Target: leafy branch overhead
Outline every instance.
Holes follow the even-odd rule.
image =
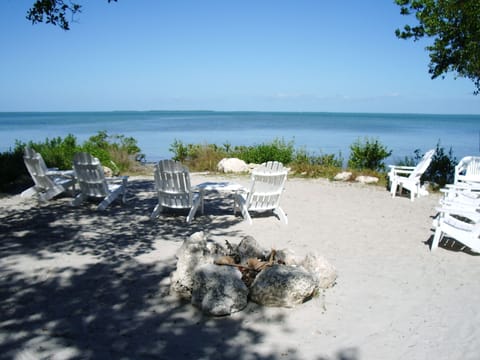
[[[81,13],[81,5],[70,1],[58,0],[37,0],[27,12],[26,18],[34,24],[45,22],[54,26],[58,26],[64,30],[70,30],[70,22],[74,21],[74,18],[77,13]],[[118,1],[116,0],[108,0],[108,4],[112,1]]]
[[[429,72],[432,78],[443,77],[449,72],[454,72],[460,77],[468,78],[474,82],[475,89],[474,94],[478,95],[480,91],[480,0],[394,0],[401,7],[400,14],[408,16],[414,14],[417,21],[416,25],[405,25],[403,30],[397,29],[396,34],[397,38],[418,40],[424,37],[433,38],[433,44],[426,47],[430,57]]]

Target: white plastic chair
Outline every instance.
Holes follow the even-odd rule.
[[[455,167],[454,184],[472,184],[478,187],[480,186],[480,157],[468,156],[461,159],[459,163]]]
[[[273,172],[276,172],[283,171],[285,168],[283,164],[283,163],[276,161],[269,161],[261,164],[260,167],[264,167],[269,170]]]
[[[259,212],[272,211],[287,225],[288,221],[286,214],[280,206],[280,199],[284,189],[285,183],[287,178],[288,170],[284,168],[279,171],[273,171],[269,168],[260,166],[252,172],[250,189],[247,191],[243,191],[235,193],[234,214],[239,208],[245,220],[252,225],[252,220],[250,214],[251,211]]]
[[[154,177],[155,187],[158,197],[158,203],[155,207],[151,215],[152,219],[158,216],[164,207],[176,209],[190,209],[186,219],[187,224],[191,222],[200,204],[201,200],[200,194],[192,190],[190,179],[190,174],[188,168],[179,162],[171,160],[160,160],[155,166]]]
[[[388,175],[390,183],[390,189],[392,197],[395,197],[397,193],[401,193],[404,188],[410,191],[410,198],[413,202],[416,195],[416,197],[429,194],[426,190],[421,188],[421,177],[430,164],[435,153],[435,149],[432,149],[426,152],[418,164],[414,167],[389,165],[390,169]]]
[[[75,180],[73,171],[60,171],[57,169],[47,168],[47,167],[41,155],[30,148],[25,148],[24,161],[26,167],[35,185],[27,189],[21,193],[21,197],[29,197],[35,195],[40,202],[45,202],[58,195],[66,191],[70,188],[73,196],[75,189]]]
[[[446,236],[452,238],[456,241],[469,248],[476,253],[480,253],[480,212],[478,212],[478,208],[471,208],[469,209],[462,206],[457,206],[453,203],[448,206],[443,206],[437,209],[439,213],[433,222],[433,227],[435,228],[435,232],[431,247],[431,251],[434,251],[438,246],[440,241]]]
[[[72,202],[72,206],[77,206],[87,199],[92,198],[102,199],[96,210],[104,210],[115,200],[121,196],[122,203],[126,203],[127,184],[128,176],[115,177],[109,178],[105,177],[103,167],[98,159],[87,153],[82,152],[74,154],[73,165],[76,177],[80,188],[80,192]]]

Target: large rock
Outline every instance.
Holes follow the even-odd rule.
[[[249,168],[247,164],[243,160],[236,158],[224,158],[218,163],[217,167],[218,171],[226,173],[241,173],[248,172]]]
[[[315,293],[317,289],[317,280],[307,271],[301,267],[282,265],[275,265],[260,272],[255,279],[250,289],[250,299],[259,304],[267,306],[280,307],[291,307],[304,302],[312,297]]]
[[[303,260],[298,264],[306,270],[316,279],[318,288],[325,289],[331,287],[335,282],[337,278],[337,272],[335,268],[327,259],[322,256],[315,254],[307,254]]]
[[[260,259],[265,257],[270,252],[263,248],[262,248],[260,244],[251,236],[245,236],[240,242],[237,246],[236,251],[240,258],[240,263],[245,264],[249,258],[258,258]]]
[[[376,177],[369,176],[365,176],[361,175],[363,176],[357,176],[355,179],[356,182],[361,182],[359,183],[365,184],[378,183],[379,179]]]
[[[222,316],[237,312],[246,307],[248,300],[248,288],[241,279],[242,275],[237,268],[228,266],[220,266],[212,264],[208,264],[196,268],[193,278],[192,298],[191,303],[201,309],[205,314],[217,316]]]
[[[349,181],[352,176],[352,173],[350,172],[340,172],[342,173],[338,173],[334,178],[334,180],[341,181]]]
[[[218,243],[208,240],[203,232],[197,232],[184,241],[177,253],[177,267],[171,276],[171,283],[170,290],[182,299],[190,299],[193,286],[193,275],[197,267],[206,264],[212,264],[215,258],[226,254],[226,250]]]

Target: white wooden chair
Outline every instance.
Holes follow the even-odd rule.
[[[462,205],[458,206],[454,203],[451,203],[447,206],[443,206],[437,209],[439,213],[433,221],[433,227],[435,228],[435,232],[431,247],[431,251],[435,250],[438,246],[440,241],[446,236],[451,238],[469,248],[476,253],[480,253],[480,213],[477,206],[469,208]]]
[[[390,169],[388,174],[390,185],[390,189],[392,197],[395,197],[397,193],[401,193],[404,188],[410,191],[410,200],[414,202],[414,198],[419,196],[429,194],[426,190],[421,188],[421,177],[430,164],[435,153],[435,149],[432,149],[426,152],[418,164],[414,167],[389,165]]]
[[[58,195],[66,191],[70,188],[73,196],[75,189],[75,180],[73,171],[60,171],[57,169],[47,168],[47,167],[41,155],[30,148],[26,147],[24,151],[24,163],[34,183],[34,185],[21,193],[21,197],[29,197],[35,195],[40,202],[45,202]]]
[[[283,164],[283,163],[276,161],[267,161],[269,162],[265,162],[260,165],[273,172],[276,172],[283,171],[285,168]]]
[[[286,214],[280,206],[280,199],[283,192],[288,173],[288,169],[284,168],[278,171],[273,171],[269,168],[260,166],[252,171],[251,184],[249,190],[242,191],[235,193],[234,214],[239,208],[245,220],[252,225],[252,220],[250,214],[251,211],[258,212],[273,211],[285,224],[289,224]]]
[[[127,185],[128,177],[125,176],[110,178],[105,177],[103,168],[99,160],[88,153],[81,152],[74,155],[73,164],[76,178],[80,188],[80,192],[72,202],[72,206],[78,206],[88,198],[93,198],[102,199],[96,210],[104,210],[115,200],[121,196],[122,203],[126,202]]]
[[[480,187],[480,157],[468,156],[461,159],[459,163],[455,167],[454,184],[471,184]]]
[[[188,168],[179,162],[171,160],[160,160],[155,166],[154,177],[155,187],[158,197],[158,202],[151,215],[152,219],[156,218],[164,208],[181,209],[190,209],[185,221],[189,224],[194,217],[201,202],[201,198],[199,193],[192,190],[190,179],[190,174]]]

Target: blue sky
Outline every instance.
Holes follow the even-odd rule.
[[[106,0],[76,0],[84,6],[68,32],[47,24],[31,25],[24,17],[33,0],[1,0],[0,5],[0,111],[99,111],[122,110],[187,110],[288,111],[480,114],[480,97],[473,95],[473,82],[450,75],[443,79],[431,80],[428,71],[429,56],[424,49],[428,42],[399,41],[394,34],[395,30],[411,20],[399,14],[399,7],[391,0],[236,0],[122,0],[108,4]]]

